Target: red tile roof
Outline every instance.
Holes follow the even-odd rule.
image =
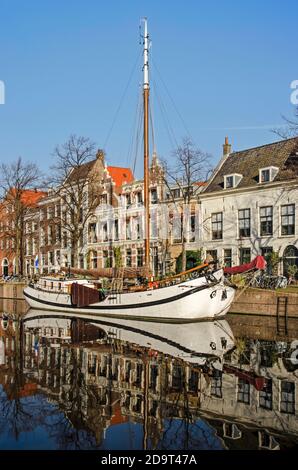
[[[28,207],[35,207],[38,201],[43,198],[47,196],[47,193],[43,191],[39,191],[30,189],[24,189],[26,190],[22,190],[21,200],[23,204],[27,206]],[[16,189],[13,189],[9,190],[6,196],[6,202],[8,202],[15,197],[16,193]]]
[[[107,168],[110,176],[115,183],[116,187],[120,187],[121,186],[125,183],[130,183],[134,180],[134,176],[130,168],[116,167],[112,166],[108,166]]]
[[[24,190],[22,194],[22,202],[27,206],[34,207],[40,199],[41,199],[46,196],[47,196],[47,193],[42,191],[28,190]]]

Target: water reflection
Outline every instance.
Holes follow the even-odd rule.
[[[250,328],[245,319],[232,317],[230,321],[204,322],[186,325],[162,324],[124,320],[110,321],[106,318],[90,317],[62,317],[31,310],[21,323],[13,314],[2,315],[0,326],[0,448],[105,449],[135,449],[140,448],[163,449],[283,449],[292,447],[298,443],[297,406],[297,375],[294,336],[268,338],[269,325],[262,330],[262,321]],[[296,324],[288,331],[297,331]]]

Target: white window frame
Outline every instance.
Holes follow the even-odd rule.
[[[278,173],[279,172],[279,168],[274,166],[270,166],[268,167],[264,167],[259,169],[259,184],[264,184],[272,182]],[[262,181],[262,172],[264,171],[268,171],[269,169],[269,181]]]
[[[239,184],[243,177],[243,175],[237,173],[233,173],[233,174],[224,175],[224,189],[231,189],[236,188]],[[233,184],[231,187],[227,187],[227,178],[229,178],[232,177],[233,179]]]

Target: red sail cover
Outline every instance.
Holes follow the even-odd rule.
[[[242,265],[229,268],[229,267],[224,268],[224,273],[229,274],[238,274],[255,269],[263,270],[266,268],[266,264],[267,264],[264,258],[265,257],[258,255],[254,260],[249,263],[244,264]]]

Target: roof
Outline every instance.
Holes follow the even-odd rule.
[[[112,179],[115,183],[116,187],[121,187],[122,185],[126,183],[130,183],[134,180],[134,176],[130,168],[121,167],[109,166],[107,168],[110,175]]]
[[[66,183],[70,183],[74,181],[76,181],[87,178],[89,173],[92,169],[95,163],[96,163],[96,159],[95,159],[74,168],[73,169],[70,173],[66,180]]]
[[[280,168],[273,182],[290,180],[298,178],[298,137],[293,138],[237,152],[231,153],[221,164],[204,192],[207,193],[224,190],[224,176],[236,173],[241,174],[242,178],[236,188],[244,188],[258,186],[259,182],[259,169],[274,166]]]
[[[115,184],[116,188],[120,188],[124,183],[131,183],[134,179],[133,173],[130,168],[111,166],[107,167],[108,172]],[[79,179],[86,179],[89,173],[92,169],[97,160],[93,160],[80,166],[75,168],[70,174],[66,181],[67,183],[71,183],[72,181],[76,181]]]
[[[35,207],[39,201],[43,198],[47,196],[47,192],[29,189],[24,189],[26,190],[22,190],[21,199],[22,202],[25,206],[30,207]],[[6,198],[6,202],[9,202],[10,198],[14,198],[16,193],[16,189],[12,189],[7,193]],[[3,208],[5,204],[5,201],[2,204]]]
[[[34,207],[40,199],[47,196],[47,193],[42,191],[28,190],[24,190],[21,198],[23,203],[27,206],[29,206]]]

